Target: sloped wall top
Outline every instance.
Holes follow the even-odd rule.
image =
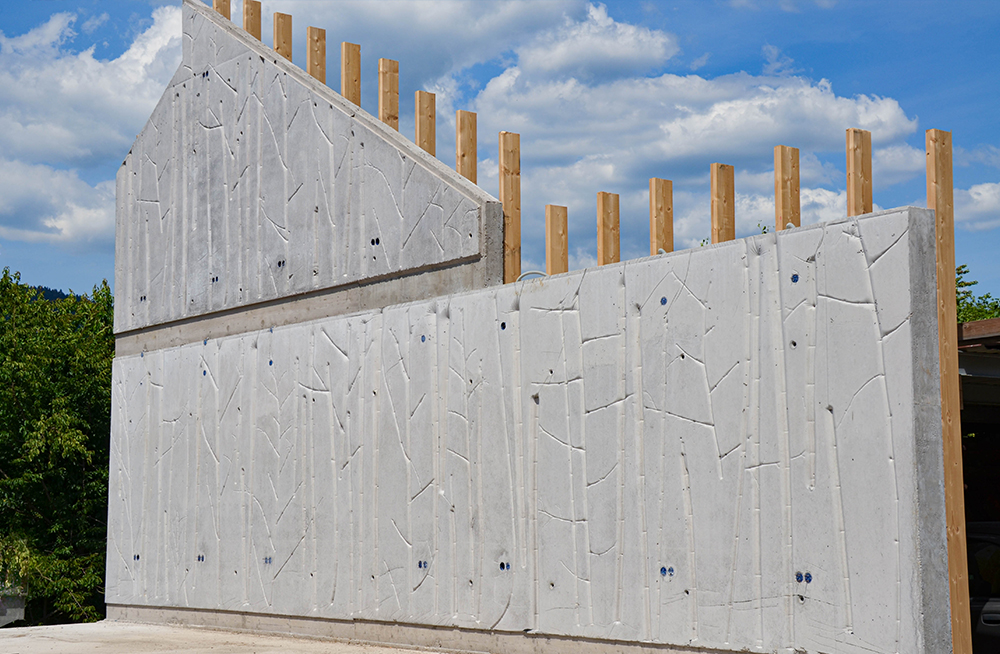
[[[474,287],[499,283],[502,278],[502,220],[496,200],[400,135],[199,2],[184,0],[183,62],[124,162],[117,176],[116,287],[115,331],[120,333],[269,301],[448,266],[475,266]]]

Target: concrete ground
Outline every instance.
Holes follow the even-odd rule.
[[[107,620],[97,623],[4,629],[0,629],[0,652],[7,654],[144,654],[149,653],[198,654],[206,652],[219,654],[418,654],[415,650],[346,643],[336,641],[292,636],[262,635],[202,628],[142,624]]]

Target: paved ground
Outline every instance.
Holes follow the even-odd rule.
[[[419,654],[414,650],[350,644],[334,641],[288,636],[268,636],[201,628],[138,624],[127,622],[104,621],[98,623],[7,629],[0,629],[0,651],[4,654],[145,654],[149,653],[196,654],[208,652],[216,654]]]

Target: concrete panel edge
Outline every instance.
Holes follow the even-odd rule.
[[[938,341],[935,219],[933,210],[909,207],[909,266],[910,270],[914,407],[913,419],[918,513],[916,541],[920,563],[915,572],[920,575],[922,636],[925,652],[950,652],[952,643],[949,595],[944,474]]]

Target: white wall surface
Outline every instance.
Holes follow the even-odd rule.
[[[117,181],[116,284],[115,331],[121,332],[307,292],[464,261],[474,266],[492,247],[496,252],[485,280],[501,282],[500,226],[484,226],[485,206],[495,200],[421,149],[204,6],[188,0],[184,2],[182,64],[119,171]]]
[[[932,213],[903,209],[548,278],[126,356],[115,359],[107,600],[110,604],[177,607],[493,629],[734,650],[797,652],[936,652],[950,646],[944,535]]]

